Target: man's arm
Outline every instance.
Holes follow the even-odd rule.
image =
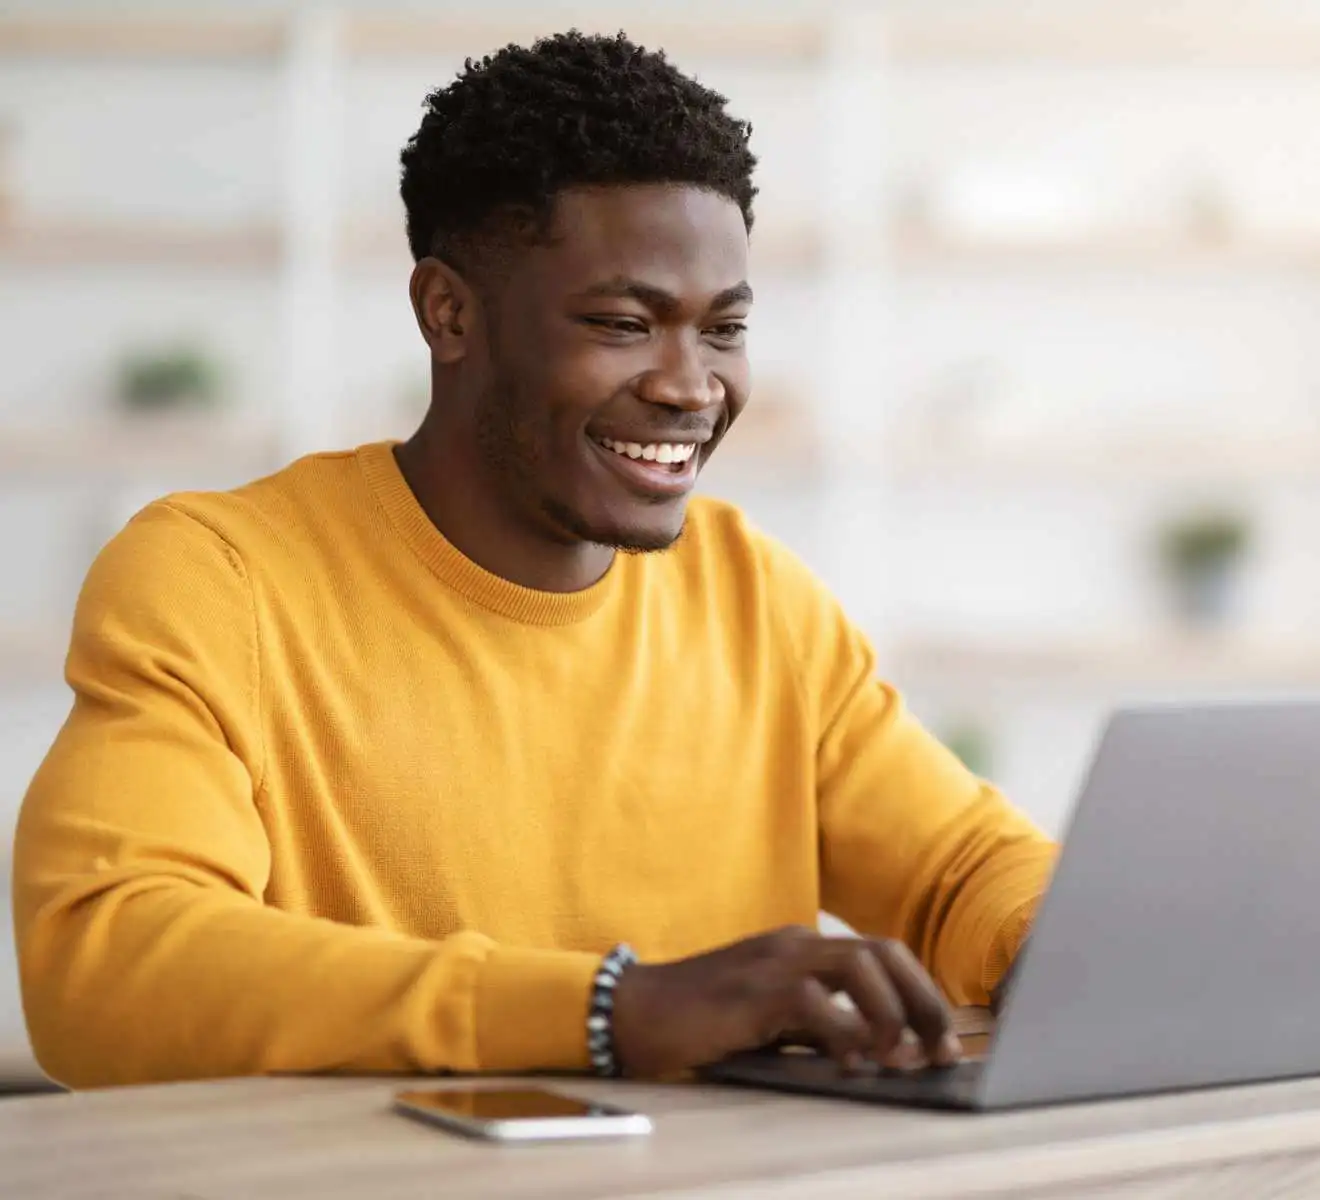
[[[786,638],[800,666],[802,700],[819,724],[818,789],[822,901],[824,908],[866,934],[897,939],[910,946],[953,1003],[984,1005],[1016,955],[1053,867],[1056,847],[1022,814],[970,772],[913,718],[894,689],[877,680],[873,649],[818,580],[784,548],[767,541],[766,554]]]
[[[273,1072],[571,1069],[587,1066],[585,1023],[595,955],[502,948],[475,932],[432,942],[275,910],[262,902],[272,865],[259,809],[265,753],[258,710],[261,676],[251,590],[238,556],[214,533],[175,508],[159,503],[145,510],[98,556],[79,601],[66,675],[76,695],[73,710],[25,797],[16,843],[14,898],[24,1004],[34,1049],[51,1076],[74,1087]]]

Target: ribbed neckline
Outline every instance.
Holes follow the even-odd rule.
[[[618,558],[600,581],[581,591],[565,593],[539,591],[510,582],[474,563],[444,537],[422,508],[403,475],[392,451],[397,441],[371,443],[358,448],[356,454],[368,485],[400,536],[423,563],[444,583],[476,604],[512,620],[528,625],[568,625],[582,620],[596,612],[609,596],[618,572]]]

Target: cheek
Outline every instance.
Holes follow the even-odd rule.
[[[553,390],[556,408],[565,418],[578,417],[583,419],[610,402],[627,387],[631,379],[645,369],[645,363],[638,361],[624,349],[588,346],[563,349],[546,360],[544,368],[549,390]]]
[[[752,388],[752,374],[747,357],[743,356],[736,360],[723,362],[716,369],[716,373],[724,385],[726,404],[731,418],[736,417],[748,401]]]

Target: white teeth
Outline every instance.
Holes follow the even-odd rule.
[[[629,442],[625,443],[605,438],[600,440],[601,444],[615,453],[637,460],[652,461],[662,464],[685,464],[695,453],[696,445],[691,443],[656,443],[642,444]]]

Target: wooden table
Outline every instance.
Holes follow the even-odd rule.
[[[694,1085],[555,1081],[565,1091],[639,1108],[655,1118],[655,1135],[630,1141],[507,1147],[468,1141],[391,1113],[391,1095],[409,1080],[283,1078],[166,1086],[0,1100],[0,1196],[29,1200],[124,1197],[140,1200],[322,1200],[421,1197],[712,1197],[721,1200],[880,1197],[1149,1197],[1320,1197],[1320,1080],[997,1115],[927,1113]]]

